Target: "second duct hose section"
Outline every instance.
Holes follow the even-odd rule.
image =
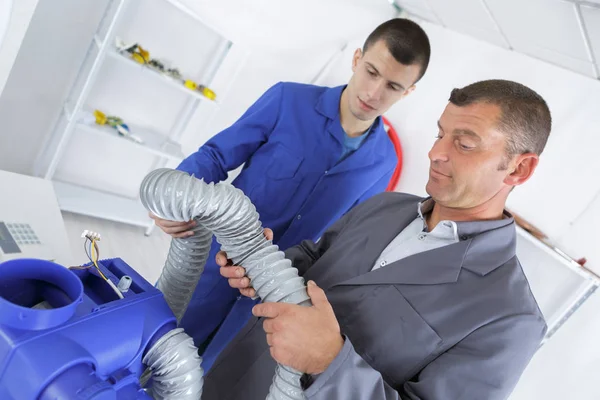
[[[141,201],[147,209],[160,218],[173,221],[189,221],[193,219],[197,222],[193,237],[173,239],[165,266],[157,284],[178,320],[182,318],[204,268],[214,234],[222,249],[235,264],[244,267],[253,287],[264,302],[283,302],[307,306],[311,305],[303,279],[278,247],[264,237],[262,226],[255,208],[242,191],[227,183],[208,184],[181,171],[166,169],[158,169],[147,175],[140,188]],[[160,354],[155,349],[162,343],[156,343],[147,356],[154,353],[153,376],[153,391],[158,398],[175,399],[173,390],[180,384],[169,378],[169,358],[176,358],[177,345],[165,346],[167,354]],[[304,400],[300,381],[301,373],[285,366],[278,365],[267,400]],[[154,377],[162,371],[164,375],[157,381]],[[172,371],[173,380],[177,377],[177,371]]]

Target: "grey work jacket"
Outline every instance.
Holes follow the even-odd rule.
[[[423,198],[397,193],[383,193],[357,206],[331,227],[317,243],[306,241],[286,252],[301,275],[314,281],[324,289],[338,319],[345,341],[343,349],[326,371],[317,377],[304,392],[308,400],[383,400],[394,399],[463,400],[504,399],[508,397],[545,334],[547,328],[516,255],[516,233],[512,216],[496,221],[457,222],[460,242],[410,256],[373,271],[373,264],[387,245],[417,216],[417,204]],[[270,354],[260,319],[252,318],[217,359],[205,378],[203,400],[265,400],[276,365]]]

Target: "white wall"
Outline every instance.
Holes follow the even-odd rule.
[[[12,68],[0,97],[0,120],[2,124],[0,139],[0,169],[27,174],[31,173],[33,164],[40,147],[58,116],[62,102],[85,54],[87,44],[84,40],[91,39],[94,29],[102,15],[101,11],[107,0],[97,2],[91,1],[41,0],[35,8],[37,1],[14,1],[14,13],[29,3],[30,8],[23,10],[22,18],[11,19],[11,27],[9,33],[14,39],[10,41],[8,35],[5,41],[16,56]],[[30,21],[28,30],[24,20],[28,12]],[[19,24],[19,20],[21,25],[15,27],[16,31],[12,31],[13,24]],[[0,68],[0,85],[4,70]]]
[[[38,0],[16,0],[12,1],[4,0],[0,0],[0,12],[5,12],[7,8],[10,10],[9,15],[0,15],[0,95],[2,92],[5,84],[7,80],[29,24],[35,10]]]
[[[9,21],[11,16],[12,8],[12,0],[0,0],[0,47],[1,49],[3,39],[6,32],[8,28]]]
[[[600,318],[598,318],[598,309],[600,309],[600,293],[596,292],[550,340],[538,351],[525,371],[510,400],[563,400],[567,399],[588,400],[596,400],[600,398],[600,386],[598,382],[598,377],[600,358],[600,346],[597,341],[600,336]]]
[[[195,12],[212,27],[246,50],[249,55],[228,95],[217,89],[221,108],[207,123],[207,111],[196,114],[182,138],[184,152],[188,154],[196,149],[215,133],[232,123],[270,86],[280,80],[309,82],[348,37],[364,37],[374,26],[393,15],[393,9],[385,2],[374,4],[367,0],[344,1],[340,0],[298,2],[271,0],[248,2],[238,0],[223,2],[217,0],[201,1],[183,0],[184,4]],[[0,117],[5,132],[19,132],[11,136],[3,135],[0,144],[0,168],[23,173],[33,173],[34,161],[58,117],[60,109],[87,49],[106,2],[66,0],[42,0],[37,10],[4,93],[0,99]],[[129,150],[100,139],[74,135],[57,172],[60,179],[75,181],[85,180],[92,186],[126,194],[134,193],[141,178],[154,163],[154,158],[142,153]],[[145,83],[125,69],[108,62],[99,74],[105,83],[91,92],[92,105],[101,105],[129,121],[142,121],[164,132],[176,118],[175,111],[183,99],[147,79]],[[126,23],[130,27],[119,32],[128,39],[146,43],[152,54],[170,57],[180,67],[189,66],[195,47],[201,47],[203,38],[189,21],[163,0],[133,1],[132,7],[138,11],[128,15]],[[174,36],[187,47],[181,51],[168,53],[169,48],[158,40],[161,35]],[[111,160],[128,159],[127,168],[106,162],[110,155]],[[120,98],[114,95],[119,89],[126,93]],[[155,32],[144,27],[150,20]],[[136,90],[148,94],[136,98]],[[41,50],[46,57],[38,57]]]
[[[436,122],[446,105],[451,89],[484,79],[496,78],[511,79],[527,85],[541,94],[548,101],[555,122],[549,142],[533,179],[511,195],[508,206],[539,227],[574,257],[587,256],[590,268],[600,274],[600,251],[598,229],[600,225],[600,199],[597,195],[600,190],[600,159],[597,154],[600,143],[600,82],[514,52],[503,49],[428,23],[421,23],[429,35],[432,45],[432,57],[429,70],[413,94],[392,108],[387,115],[398,131],[404,151],[404,168],[398,190],[425,195],[424,186],[427,179],[429,163],[427,154],[437,135]],[[596,382],[600,357],[600,319],[596,310],[600,307],[600,294],[596,293],[538,353],[511,398],[515,400],[543,399],[547,400],[560,399],[597,400],[600,396],[600,388]],[[352,51],[361,43],[353,42],[324,82],[332,85],[345,82],[351,73],[348,67]]]

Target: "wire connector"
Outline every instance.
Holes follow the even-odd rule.
[[[86,238],[90,240],[100,241],[101,240],[101,236],[99,233],[87,230],[84,230],[81,235],[81,238]]]

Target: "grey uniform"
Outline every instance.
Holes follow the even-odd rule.
[[[338,319],[345,341],[343,349],[327,370],[316,378],[304,392],[309,400],[396,399],[461,400],[505,399],[509,395],[546,332],[546,325],[516,256],[516,235],[513,218],[509,215],[497,221],[456,222],[459,242],[411,255],[374,270],[373,265],[390,242],[417,217],[417,205],[424,199],[400,193],[383,193],[357,206],[331,227],[317,244],[307,241],[285,252],[306,280],[312,279],[324,289]],[[205,377],[203,400],[265,400],[274,373],[275,363],[271,358],[260,319],[252,318],[222,353]]]

